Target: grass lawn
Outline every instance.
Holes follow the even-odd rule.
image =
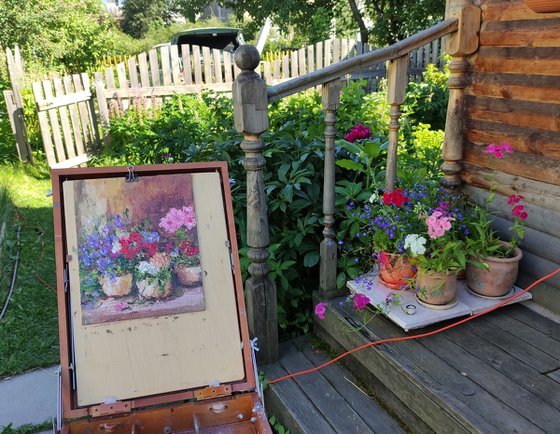
[[[21,227],[19,249],[19,265],[15,287],[7,310],[0,323],[0,378],[17,374],[33,368],[51,365],[59,361],[58,344],[58,328],[55,285],[55,270],[53,232],[52,198],[45,196],[51,187],[50,177],[47,171],[20,165],[0,165],[0,184],[7,184],[11,192],[12,200],[16,208],[16,226]],[[11,270],[9,279],[5,279],[8,283],[0,288],[0,307],[3,305],[8,293],[11,276]]]

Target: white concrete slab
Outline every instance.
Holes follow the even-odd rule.
[[[57,409],[57,396],[58,384],[57,367],[53,366],[36,370],[0,381],[0,430],[11,423],[13,428],[26,424],[40,424],[55,417]]]
[[[387,297],[392,294],[400,294],[400,306],[390,306],[387,313],[387,317],[406,331],[420,328],[446,320],[475,314],[486,310],[500,303],[506,298],[521,292],[520,288],[513,287],[511,292],[504,298],[496,299],[483,298],[470,292],[464,280],[459,280],[457,287],[457,304],[449,309],[435,309],[426,307],[419,303],[413,291],[402,291],[389,289],[380,282],[377,273],[373,272],[359,277],[355,280],[347,282],[347,286],[352,293],[361,293],[369,297],[373,305],[383,305]],[[507,303],[508,304],[529,300],[532,298],[532,294],[528,292]],[[373,284],[368,288],[363,279],[371,280]],[[415,306],[407,310],[408,305]]]

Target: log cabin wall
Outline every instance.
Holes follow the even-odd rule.
[[[560,266],[560,13],[534,13],[520,0],[474,0],[482,11],[482,19],[479,51],[470,57],[471,69],[465,94],[465,129],[463,181],[469,194],[480,199],[487,196],[489,188],[493,186],[497,194],[490,207],[497,212],[496,229],[505,235],[511,223],[511,206],[507,204],[507,196],[514,193],[523,195],[529,216],[526,221],[527,231],[522,245],[524,256],[521,266],[518,284],[523,287]],[[535,301],[560,314],[560,274],[542,284],[533,291]],[[515,152],[498,159],[484,152],[485,145],[510,143]],[[488,179],[495,171],[495,177]]]

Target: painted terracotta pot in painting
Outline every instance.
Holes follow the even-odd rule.
[[[384,252],[381,252],[378,257],[379,277],[380,281],[386,286],[392,289],[400,290],[408,287],[412,279],[416,274],[416,268],[412,265],[407,257],[399,254],[392,254]]]
[[[117,297],[128,295],[132,291],[133,285],[133,276],[130,272],[125,274],[116,276],[104,276],[99,279],[99,283],[101,284],[101,288],[103,293],[108,296]]]
[[[446,273],[442,272],[434,272],[420,269],[417,274],[415,281],[415,285],[418,292],[418,298],[422,301],[427,304],[439,306],[451,303],[456,299],[456,295],[457,277],[455,272],[451,271]]]
[[[560,12],[560,0],[524,0],[524,1],[528,8],[535,12],[540,13],[549,13]]]
[[[174,268],[175,273],[177,280],[180,285],[189,287],[194,286],[200,285],[202,282],[202,270],[200,266],[193,267],[182,264],[176,264]]]
[[[144,280],[139,280],[136,284],[138,291],[139,296],[146,299],[159,299],[167,297],[171,295],[173,287],[171,279],[170,279],[163,283],[158,282],[157,280],[153,280],[143,279]]]
[[[517,247],[514,252],[514,257],[510,258],[505,258],[489,257],[478,261],[488,264],[488,270],[479,267],[470,263],[467,266],[467,284],[470,289],[476,293],[488,297],[498,297],[503,296],[510,291],[517,278],[518,273],[519,263],[522,257],[522,251]]]

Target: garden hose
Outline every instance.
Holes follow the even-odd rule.
[[[547,275],[542,277],[518,293],[508,298],[503,300],[498,304],[486,310],[463,319],[448,325],[432,331],[409,336],[382,339],[370,342],[350,350],[336,357],[331,360],[313,368],[304,370],[280,377],[276,379],[267,381],[269,385],[291,378],[302,375],[311,373],[319,370],[329,365],[338,361],[348,355],[369,347],[386,343],[413,340],[431,336],[458,326],[479,317],[494,311],[514,300],[530,290],[540,283],[552,277],[560,272],[559,268]]]

